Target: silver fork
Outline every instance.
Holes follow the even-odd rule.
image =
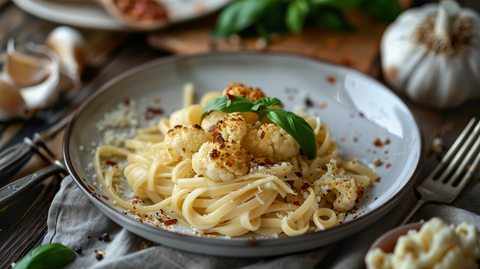
[[[409,214],[400,225],[406,224],[414,215],[418,210],[426,204],[434,202],[447,204],[453,202],[468,182],[477,168],[480,162],[480,154],[474,155],[480,149],[480,121],[474,126],[476,119],[472,118],[460,135],[446,154],[435,168],[423,182],[415,189],[420,193],[422,197],[417,203]]]

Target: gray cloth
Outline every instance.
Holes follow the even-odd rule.
[[[48,224],[48,232],[42,244],[60,243],[73,249],[78,246],[82,246],[83,250],[82,254],[78,255],[67,268],[177,268],[287,268],[364,268],[364,258],[369,247],[378,237],[398,224],[412,208],[418,200],[411,189],[400,204],[379,221],[362,231],[335,244],[309,251],[282,256],[261,258],[236,258],[218,257],[192,253],[174,249],[162,245],[152,244],[148,240],[131,233],[110,220],[105,216],[89,201],[87,197],[76,185],[71,178],[67,177],[62,182],[60,191],[56,195],[49,211]],[[435,216],[440,217],[446,221],[457,224],[463,221],[475,223],[480,229],[480,196],[476,195],[480,192],[480,185],[478,181],[472,179],[465,189],[451,206],[441,205],[427,205],[415,215],[412,221],[427,220]],[[103,260],[97,261],[94,254],[95,249],[105,252]],[[111,238],[107,243],[98,239],[104,233],[108,233]],[[154,248],[140,249],[141,242],[150,243]]]

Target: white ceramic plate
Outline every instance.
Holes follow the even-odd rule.
[[[64,150],[65,161],[71,174],[78,185],[105,214],[120,225],[141,236],[172,247],[190,251],[223,256],[258,256],[277,255],[319,247],[341,239],[361,230],[376,221],[400,202],[407,189],[411,187],[420,169],[423,158],[423,142],[414,118],[404,103],[387,88],[375,80],[355,70],[305,57],[292,55],[251,53],[221,53],[192,56],[164,58],[147,63],[120,76],[108,83],[79,110],[66,131]],[[167,114],[182,107],[182,88],[185,82],[194,82],[198,97],[209,91],[215,90],[220,91],[230,82],[240,82],[263,89],[267,95],[280,98],[289,110],[293,110],[295,105],[305,105],[307,96],[313,109],[330,129],[334,139],[344,157],[357,156],[362,163],[372,167],[382,178],[368,187],[355,213],[349,215],[344,224],[324,231],[288,238],[257,240],[226,240],[218,237],[214,239],[175,233],[143,223],[121,213],[122,209],[111,205],[111,201],[100,198],[106,193],[91,187],[94,183],[93,171],[86,168],[93,158],[88,150],[80,151],[79,145],[89,146],[92,141],[100,141],[101,137],[92,126],[108,111],[127,98],[134,99],[144,112],[147,106],[161,106]],[[390,143],[381,147],[373,145],[372,139],[389,137]],[[372,162],[376,156],[382,160],[383,166],[373,167]],[[153,100],[158,97],[162,100],[160,104],[154,104]]]
[[[64,24],[81,28],[109,30],[124,31],[133,31],[122,25],[112,18],[104,11],[102,7],[96,4],[91,0],[12,0],[16,5],[27,12],[40,18],[60,24]],[[168,11],[172,24],[180,23],[200,17],[215,11],[233,0],[162,0]]]

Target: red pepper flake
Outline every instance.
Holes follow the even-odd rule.
[[[233,164],[231,163],[227,163],[228,168],[229,167],[232,167]]]
[[[98,189],[97,186],[94,186],[95,189]]]
[[[375,200],[379,199],[377,198],[377,197],[373,199]]]
[[[229,192],[228,195],[232,194],[236,191],[238,190],[233,190]]]
[[[359,203],[359,201],[358,196],[355,201],[355,203]]]
[[[369,149],[367,149],[367,152],[370,153],[372,151]]]
[[[185,148],[182,148],[183,152],[185,152]]]
[[[336,80],[334,76],[327,76],[327,78],[326,78],[328,83],[333,84],[335,84]]]
[[[113,166],[117,165],[117,162],[109,160],[108,159],[105,163],[108,165]]]
[[[345,140],[344,136],[343,138],[342,136],[339,140],[340,142],[344,142]]]
[[[294,100],[294,96],[293,95],[289,95],[288,98],[289,101],[293,101]]]
[[[197,176],[199,177],[203,177],[205,176],[201,174],[199,175]]]
[[[128,99],[124,99],[124,104],[128,106],[130,105],[130,99],[126,98]]]
[[[378,139],[375,139],[373,142],[376,147],[383,147],[383,143]]]
[[[388,153],[387,149],[386,151],[384,151],[385,154],[389,154]]]
[[[305,184],[300,188],[303,190],[308,189],[310,186],[311,185],[307,183],[303,183]]]
[[[389,157],[387,156],[386,155],[385,160],[388,160]]]
[[[352,60],[347,58],[345,60],[344,58],[341,62],[342,65],[349,67],[353,67],[353,65],[354,65]]]
[[[82,177],[83,180],[86,181],[86,179]]]
[[[386,167],[387,169],[391,167],[393,165],[389,163],[385,165],[387,166]]]
[[[136,207],[134,206],[133,207],[136,211]]]
[[[262,140],[265,136],[265,132],[263,130],[260,137]]]
[[[135,198],[130,201],[133,203],[137,203],[138,201],[138,197]]]
[[[91,237],[92,236],[87,236],[87,239],[90,239]]]
[[[352,218],[355,219],[359,216],[357,215]]]
[[[356,161],[352,161],[351,164],[356,164]]]
[[[299,202],[298,201],[294,201],[293,204],[299,206],[300,206]]]
[[[151,114],[158,115],[164,114],[164,110],[161,108],[147,107],[147,114]]]
[[[93,191],[95,191],[95,189],[89,185],[86,185]]]
[[[228,100],[235,100],[235,97],[232,95],[227,93],[226,95]]]
[[[109,197],[108,196],[102,195],[103,198],[107,200],[109,200]]]
[[[153,99],[153,103],[157,104],[161,102],[161,99],[158,97],[154,97]]]
[[[368,187],[373,188],[375,186],[372,184]]]
[[[177,224],[177,219],[172,219],[170,220],[164,221],[165,225],[168,226],[172,225]]]
[[[316,106],[320,109],[324,109],[326,107],[327,103],[326,102],[322,102],[320,103]]]
[[[143,223],[143,220],[141,219],[138,220],[142,223]]]
[[[98,250],[96,249],[95,248],[94,253],[98,253]]]
[[[213,134],[213,138],[215,139],[220,135],[222,135],[220,133],[216,132]]]
[[[274,163],[270,160],[268,159],[270,158],[266,158],[264,159],[265,163],[269,164],[273,164]]]
[[[295,172],[295,173],[299,178],[303,177],[302,173],[299,172]]]

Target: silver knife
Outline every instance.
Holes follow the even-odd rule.
[[[26,137],[23,142],[18,143],[6,149],[0,153],[0,184],[2,185],[9,181],[28,161],[32,157],[34,153],[39,153],[39,149],[41,148],[48,154],[51,159],[55,159],[54,154],[46,147],[45,143],[55,137],[60,131],[64,129],[75,113],[71,112],[70,114],[46,130],[34,134],[33,139]],[[38,155],[50,162],[42,153]]]

